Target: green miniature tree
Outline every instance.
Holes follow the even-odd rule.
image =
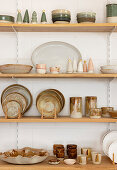
[[[29,23],[29,14],[27,9],[25,12],[25,13],[23,21],[25,23]]]
[[[16,22],[19,24],[23,23],[22,22],[22,17],[20,9],[19,11],[18,9],[17,20]]]
[[[38,23],[37,22],[37,13],[34,11],[32,14],[32,18],[31,22],[34,24]]]
[[[44,9],[42,12],[41,21],[41,23],[46,23],[47,21],[45,11]]]

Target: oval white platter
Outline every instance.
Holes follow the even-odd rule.
[[[81,59],[82,59],[80,51],[75,47],[70,44],[64,42],[58,41],[51,41],[53,42],[48,42],[41,45],[35,49],[32,55],[32,62],[35,67],[37,63],[38,64],[46,64],[47,66],[47,72],[49,72],[49,68],[52,67],[56,67],[56,66],[60,67],[60,72],[62,73],[66,73],[66,71],[69,57],[72,61],[74,58],[79,61]]]

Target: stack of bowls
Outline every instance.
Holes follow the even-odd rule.
[[[71,15],[70,11],[62,9],[56,9],[58,10],[53,10],[52,13],[52,19],[53,23],[58,24],[65,24],[70,23],[71,19]]]
[[[107,66],[103,66],[99,67],[101,68],[101,72],[105,74],[117,74],[117,65],[105,65]]]
[[[4,114],[5,112],[5,117],[8,118],[18,118],[22,116],[20,115],[22,115],[27,111],[28,111],[32,104],[32,96],[30,92],[27,88],[23,86],[18,84],[14,84],[14,85],[9,86],[6,88],[5,89],[2,94],[1,98],[1,102],[3,110]]]
[[[92,12],[80,12],[82,13],[77,13],[77,22],[80,23],[95,23],[96,17],[96,13]]]
[[[61,112],[63,108],[65,103],[65,99],[62,93],[59,91],[55,89],[48,89],[42,92],[37,96],[36,103],[37,108],[40,114],[41,113],[43,116],[43,118],[54,118],[55,116],[56,115]]]

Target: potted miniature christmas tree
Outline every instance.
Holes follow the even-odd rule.
[[[25,13],[23,21],[25,23],[29,23],[29,14],[27,9],[25,12]]]
[[[46,24],[47,22],[45,11],[45,10],[42,11],[41,22],[42,24]]]
[[[32,14],[32,18],[31,22],[32,24],[36,24],[37,22],[37,13],[34,11]]]
[[[18,10],[17,18],[16,22],[19,24],[23,23],[22,22],[22,17],[21,12],[22,11]]]

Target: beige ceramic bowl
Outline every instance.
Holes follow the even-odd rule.
[[[0,72],[4,74],[24,74],[29,73],[32,69],[33,67],[30,65],[16,64],[7,64],[5,65],[1,65],[0,68]]]

